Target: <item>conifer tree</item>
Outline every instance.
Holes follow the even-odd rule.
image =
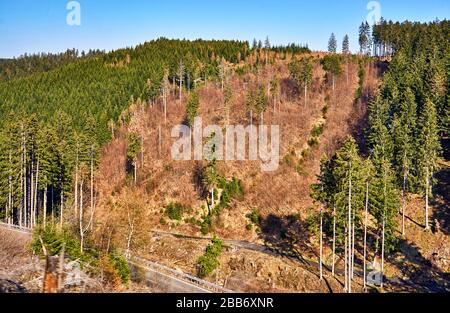
[[[304,88],[304,104],[306,109],[307,103],[307,97],[308,87],[311,83],[313,78],[313,64],[311,58],[306,57],[298,61],[294,61],[289,64],[289,68],[291,76],[295,81],[297,86],[300,90]]]
[[[341,60],[339,56],[337,55],[327,55],[321,60],[321,64],[325,72],[326,71],[329,77],[330,75],[333,89],[334,92],[335,88],[335,78],[341,74]]]
[[[392,136],[394,143],[394,152],[395,158],[394,162],[399,184],[402,188],[402,235],[405,236],[405,221],[406,197],[411,181],[411,173],[413,170],[413,165],[415,153],[415,146],[414,131],[416,128],[416,105],[414,95],[411,89],[407,88],[399,104],[398,109],[399,110],[394,117],[392,125]]]
[[[199,101],[199,97],[197,91],[193,91],[189,96],[189,97],[186,110],[186,116],[187,122],[189,126],[193,126],[194,120],[198,115]]]
[[[345,54],[349,54],[350,52],[350,47],[349,38],[347,34],[346,34],[343,39],[342,46],[342,53]]]
[[[328,44],[328,52],[332,53],[336,53],[337,51],[337,41],[334,33],[332,33],[329,39]]]
[[[352,293],[352,283],[354,267],[354,252],[355,230],[360,224],[360,211],[364,206],[365,185],[363,179],[362,160],[361,160],[356,142],[353,138],[349,138],[344,144],[342,148],[336,153],[335,165],[333,171],[333,175],[336,182],[336,204],[339,214],[343,220],[343,227],[347,232],[346,236],[347,246],[347,256],[346,260],[347,266],[347,291]]]
[[[436,109],[433,103],[428,98],[422,110],[418,122],[419,129],[417,151],[417,161],[419,176],[419,186],[425,198],[425,228],[429,230],[429,200],[432,196],[433,176],[438,166],[438,162],[440,151],[440,146],[436,113]]]
[[[346,75],[347,85],[349,82],[349,61],[350,47],[349,38],[347,34],[346,34],[343,39],[342,46],[342,53],[346,58]]]

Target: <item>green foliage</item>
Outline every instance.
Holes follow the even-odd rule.
[[[174,203],[172,202],[167,206],[165,211],[167,216],[172,220],[182,221],[183,212],[186,211],[186,210],[182,204],[178,203]]]
[[[93,274],[100,272],[102,266],[110,266],[117,274],[123,283],[128,283],[130,276],[130,270],[127,262],[124,257],[114,252],[108,253],[107,255],[102,253],[93,247],[88,248],[81,252],[80,247],[80,241],[70,228],[61,228],[52,224],[48,224],[45,226],[39,225],[35,228],[32,241],[30,247],[34,254],[43,255],[42,242],[46,250],[49,255],[54,256],[59,255],[64,247],[65,256],[72,260],[76,260],[80,262],[82,267],[89,265],[89,271]],[[108,264],[105,264],[100,261],[106,256]]]
[[[74,50],[58,55],[38,55],[0,62],[0,208],[0,212],[5,212],[7,196],[12,185],[13,197],[9,213],[17,219],[22,196],[20,190],[21,180],[19,175],[13,175],[9,185],[9,173],[19,173],[21,166],[21,153],[26,149],[26,167],[35,171],[39,160],[40,171],[38,189],[40,203],[45,189],[48,197],[48,211],[56,212],[62,199],[67,201],[72,195],[75,169],[93,163],[97,166],[100,147],[114,135],[114,130],[130,120],[137,111],[145,109],[149,101],[156,99],[160,95],[162,84],[178,84],[177,70],[180,59],[185,66],[183,86],[191,88],[193,78],[216,79],[218,75],[219,60],[223,59],[234,64],[248,56],[248,43],[235,41],[171,40],[162,38],[138,46],[106,53],[95,51],[80,54]],[[136,136],[132,136],[127,154],[127,171],[131,170],[131,166],[140,148]],[[31,182],[30,169],[26,181]]]
[[[268,100],[264,86],[260,85],[255,88],[250,88],[248,92],[246,97],[246,101],[247,111],[251,111],[251,110],[258,114],[260,114],[266,111],[268,103]]]
[[[314,212],[311,208],[310,211],[307,217],[306,223],[307,223],[308,232],[310,235],[311,236],[317,236],[319,233],[319,229],[318,222],[319,218],[318,213]]]
[[[396,52],[384,77],[378,96],[369,106],[369,128],[368,137],[370,146],[376,156],[373,160],[388,160],[396,174],[396,185],[406,191],[425,193],[426,177],[431,178],[436,170],[441,148],[439,140],[439,134],[443,129],[447,129],[445,107],[445,94],[449,93],[449,85],[444,82],[449,80],[449,72],[445,75],[448,65],[449,45],[447,40],[449,21],[444,21],[425,24],[405,22],[401,24],[389,22],[382,20],[379,25],[375,25],[373,35],[377,54],[384,55]]]
[[[322,58],[321,63],[322,66],[324,70],[325,71],[333,75],[334,76],[338,76],[340,75],[342,71],[341,66],[341,57],[338,55],[334,54],[332,55],[327,55]]]
[[[308,144],[310,147],[314,147],[315,146],[319,144],[317,143],[319,143],[317,138],[313,137],[308,140]]]
[[[344,54],[348,54],[350,53],[350,49],[349,36],[346,34],[343,39],[342,46],[342,53]]]
[[[78,238],[68,229],[61,229],[53,225],[47,225],[46,227],[40,226],[36,227],[33,234],[33,239],[31,243],[31,248],[34,254],[43,255],[41,239],[49,255],[54,256],[59,254],[64,246],[65,252],[66,255],[73,260],[79,259],[85,262],[92,261],[92,256],[87,253],[82,254],[80,250],[80,244]]]
[[[334,33],[332,33],[329,39],[328,46],[328,52],[332,53],[336,53],[337,51],[337,41]]]
[[[212,216],[210,215],[207,216],[206,215],[201,223],[200,228],[201,226],[201,232],[203,235],[207,235],[209,233],[212,226]]]
[[[109,257],[109,262],[113,267],[115,269],[121,280],[124,284],[128,283],[130,279],[130,275],[131,273],[130,269],[126,260],[123,256],[113,253],[111,253],[107,256]]]
[[[358,62],[359,67],[358,70],[358,76],[359,80],[358,83],[358,87],[356,91],[355,96],[356,99],[360,99],[362,96],[363,88],[366,75],[365,64],[366,66],[365,59],[359,59]]]
[[[52,70],[80,60],[103,55],[104,52],[97,50],[91,50],[86,53],[82,50],[81,55],[78,50],[72,49],[65,52],[56,54],[49,53],[45,53],[29,55],[26,54],[17,58],[0,62],[0,81],[10,81],[15,79],[24,78],[32,75],[51,71]]]
[[[130,133],[129,135],[128,133],[128,139],[127,158],[128,160],[134,162],[141,148],[140,140],[138,134],[134,133]]]
[[[319,124],[321,125],[315,125],[312,131],[311,132],[311,136],[314,137],[318,137],[322,135],[324,130],[324,124]]]
[[[198,92],[194,91],[189,95],[189,97],[186,110],[186,117],[188,124],[188,125],[193,126],[195,118],[198,116],[199,100]]]
[[[299,89],[303,89],[306,86],[310,85],[312,81],[313,75],[313,65],[312,58],[308,57],[303,57],[300,61],[296,60],[292,61],[289,65],[290,74],[296,83],[296,84]]]
[[[247,214],[247,218],[249,218],[249,219],[254,225],[259,226],[261,225],[261,216],[258,210],[257,209],[253,209],[251,213]]]
[[[203,278],[208,276],[212,274],[216,268],[220,265],[218,258],[219,258],[222,252],[223,248],[223,244],[221,240],[214,236],[211,243],[206,248],[204,255],[200,257],[197,262],[198,271],[198,275]]]
[[[364,206],[365,194],[365,177],[364,173],[365,165],[359,154],[358,148],[354,139],[350,137],[331,159],[324,157],[321,162],[321,169],[319,177],[319,183],[312,186],[312,191],[311,195],[313,199],[326,209],[330,210],[336,207],[337,238],[341,241],[344,231],[348,224],[347,218],[350,205],[352,209],[352,222],[358,225],[360,220],[361,210]]]

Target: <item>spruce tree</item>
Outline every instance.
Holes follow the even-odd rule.
[[[313,78],[313,63],[312,59],[308,57],[304,57],[299,61],[295,60],[289,64],[289,68],[291,76],[294,80],[299,90],[304,90],[304,104],[306,109],[307,103],[308,87],[311,83]]]
[[[418,122],[419,129],[417,151],[417,163],[419,175],[419,183],[420,189],[425,198],[425,228],[429,230],[429,198],[432,197],[432,188],[434,180],[433,176],[438,167],[438,161],[441,148],[438,133],[438,129],[436,111],[434,104],[428,99],[422,109]]]
[[[413,171],[413,165],[415,154],[415,146],[414,131],[416,127],[416,106],[414,94],[410,88],[407,88],[399,104],[397,112],[394,117],[391,131],[394,144],[394,153],[395,157],[394,161],[398,184],[402,189],[402,234],[405,235],[405,220],[406,196],[411,184],[411,175]]]
[[[193,124],[195,119],[198,115],[199,101],[199,97],[197,91],[193,91],[189,96],[189,97],[186,110],[186,119],[189,126],[193,126]]]
[[[337,41],[334,33],[332,33],[329,39],[328,44],[328,52],[332,53],[336,53],[337,51]]]
[[[343,39],[342,46],[342,53],[345,54],[349,54],[350,52],[350,47],[349,38],[347,34],[346,34]]]

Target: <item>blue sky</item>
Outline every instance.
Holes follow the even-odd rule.
[[[268,35],[273,44],[285,44],[289,42],[306,43],[314,50],[325,50],[331,32],[335,32],[339,42],[347,32],[350,37],[352,50],[357,51],[357,30],[360,23],[366,19],[369,12],[366,7],[369,0],[166,0],[78,0],[81,7],[81,26],[70,26],[65,22],[69,11],[65,8],[69,0],[0,0],[0,58],[19,56],[24,53],[64,51],[68,48],[76,48],[80,50],[97,49],[108,50],[130,46],[163,36],[170,38],[238,39],[252,41],[253,38],[263,39]],[[388,19],[397,20],[431,21],[437,18],[441,19],[450,18],[450,0],[379,0],[382,16]]]

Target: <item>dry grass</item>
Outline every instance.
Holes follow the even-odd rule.
[[[244,198],[232,204],[230,208],[223,211],[214,224],[213,231],[221,238],[258,241],[262,240],[257,232],[245,230],[249,221],[246,216],[253,208],[257,208],[264,219],[270,215],[282,219],[293,214],[300,214],[301,219],[305,219],[313,203],[310,197],[310,185],[316,181],[316,176],[319,172],[320,160],[323,155],[331,155],[349,135],[360,135],[364,126],[368,97],[361,102],[355,102],[354,97],[358,82],[357,74],[358,68],[357,62],[349,63],[349,80],[347,84],[345,72],[337,80],[335,93],[324,82],[325,74],[317,61],[314,67],[313,83],[309,90],[308,103],[305,109],[303,95],[297,91],[289,77],[288,62],[280,60],[260,71],[257,77],[251,73],[241,77],[233,74],[229,80],[233,90],[230,124],[250,125],[249,115],[246,111],[245,98],[247,86],[258,82],[264,85],[275,75],[281,80],[281,102],[274,108],[272,102],[263,116],[265,124],[279,124],[281,133],[280,166],[275,172],[261,172],[260,163],[255,161],[237,162],[219,162],[219,172],[230,179],[233,175],[241,180],[245,191]],[[98,220],[105,224],[122,217],[116,210],[112,210],[111,201],[124,202],[126,198],[133,197],[139,199],[146,211],[146,229],[159,229],[200,236],[200,228],[183,222],[160,225],[161,210],[173,200],[193,209],[186,217],[194,216],[198,218],[205,213],[202,207],[205,203],[196,185],[196,173],[202,162],[188,161],[171,161],[170,150],[172,141],[170,132],[173,126],[184,122],[185,116],[186,92],[180,105],[174,90],[168,100],[168,116],[165,124],[161,101],[157,101],[144,110],[137,106],[129,124],[122,126],[115,134],[116,138],[104,148],[97,180],[99,196]],[[192,272],[197,254],[201,255],[203,247],[177,242],[172,242],[159,247],[153,243],[149,244],[149,255],[158,261],[174,267],[180,266],[185,271]],[[199,88],[200,102],[199,111],[205,125],[212,124],[225,125],[222,95],[219,84],[211,82]],[[238,269],[229,280],[245,275],[250,284],[246,290],[274,290],[323,291],[321,286],[308,282],[310,287],[305,287],[308,274],[301,274],[305,282],[295,286],[279,282],[269,282],[267,274],[275,280],[286,275],[272,271],[270,275],[266,272],[245,274],[243,269]],[[131,131],[144,135],[144,158],[138,161],[138,186],[127,183],[125,174],[126,136]],[[324,130],[317,145],[299,162],[301,153],[306,147],[312,129],[319,122],[323,122],[322,109],[328,106]],[[367,77],[365,94],[371,96],[377,88],[380,73],[372,67]],[[293,151],[296,164],[287,164],[282,159]],[[248,263],[254,258],[263,260],[267,256],[248,255]],[[124,235],[116,240],[119,246],[124,247]],[[228,258],[223,269],[230,268]],[[251,283],[251,277],[262,276]],[[259,117],[254,117],[254,123],[259,124]],[[229,253],[230,258],[239,254]],[[105,234],[105,228],[100,227],[101,232]]]

